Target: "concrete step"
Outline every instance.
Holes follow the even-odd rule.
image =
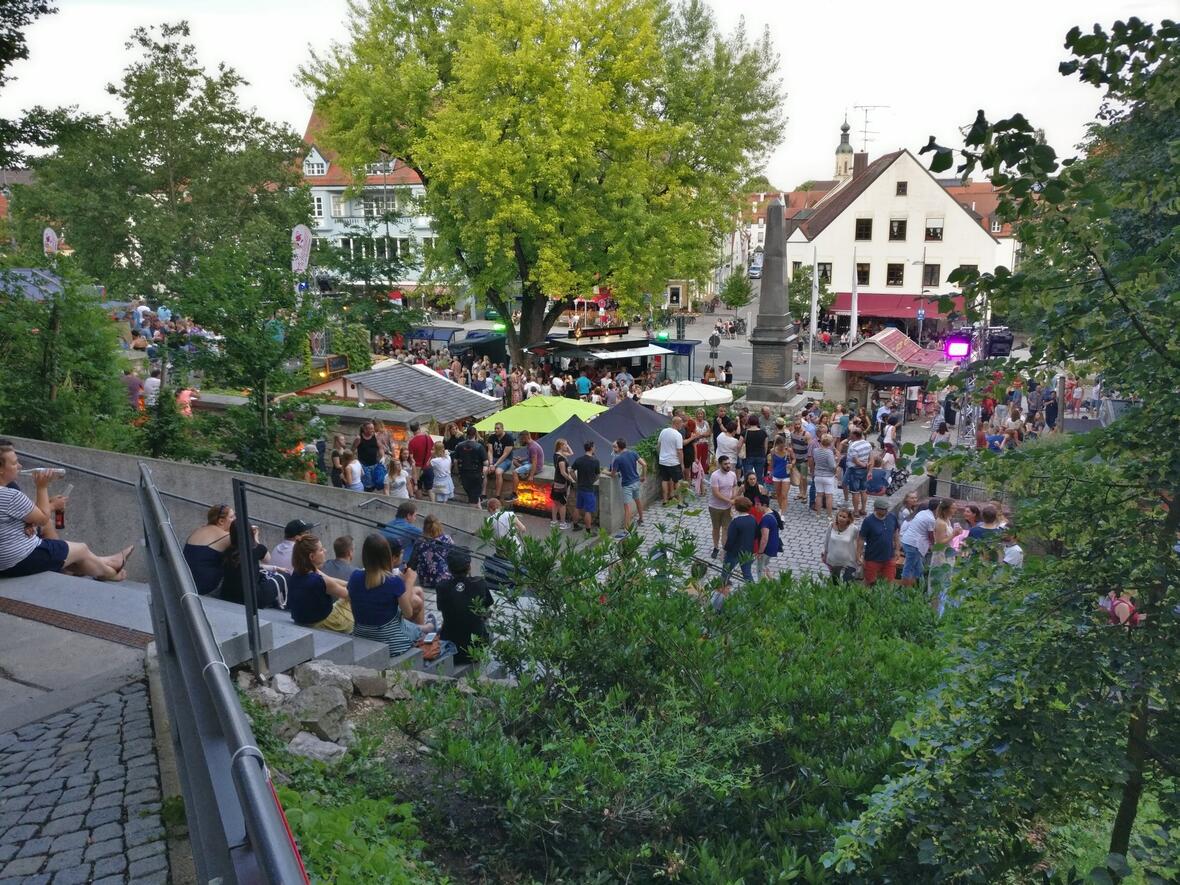
[[[0,596],[109,624],[116,625],[154,635],[150,609],[150,592],[147,585],[134,582],[107,583],[53,573],[42,573],[33,576],[0,580]],[[227,665],[234,666],[250,659],[249,643],[244,618],[225,611],[212,611],[206,606],[206,614]],[[269,623],[261,625],[260,634],[262,649],[268,651],[274,646],[274,628]]]

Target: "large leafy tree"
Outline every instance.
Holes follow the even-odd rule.
[[[246,227],[260,220],[280,232],[308,218],[309,202],[299,183],[297,157],[301,148],[297,135],[240,106],[237,93],[244,80],[225,65],[210,73],[200,65],[185,22],[135,30],[126,47],[138,53],[120,82],[107,88],[121,103],[121,113],[64,131],[54,152],[35,163],[36,184],[20,189],[14,204],[21,240],[32,245],[45,223],[64,231],[80,269],[120,297],[157,297],[178,292],[199,258],[220,244],[238,239]]]
[[[1087,33],[1074,29],[1065,43],[1075,56],[1060,68],[1103,90],[1105,101],[1083,158],[1061,160],[1020,114],[993,123],[981,111],[968,133],[959,172],[983,169],[1006,193],[1000,212],[1016,222],[1026,258],[1017,273],[960,274],[968,292],[1035,330],[1028,361],[1006,361],[1008,370],[1049,372],[1073,360],[1086,360],[1100,372],[1106,393],[1138,401],[1139,407],[1109,426],[1053,445],[1032,446],[998,459],[985,456],[974,469],[1015,496],[1018,522],[1043,552],[1019,577],[969,567],[956,584],[971,622],[951,677],[898,733],[907,747],[908,765],[871,797],[868,808],[839,839],[827,861],[845,873],[992,882],[1017,872],[1029,877],[1045,832],[1062,823],[1095,817],[1109,828],[1109,856],[1088,874],[1098,883],[1123,878],[1137,861],[1150,882],[1176,881],[1180,865],[1180,556],[1178,550],[1180,449],[1172,443],[1180,413],[1180,111],[1180,27],[1169,21],[1157,27],[1132,19]],[[1147,621],[1137,626],[1113,626],[1096,603],[1109,593],[1130,596]],[[931,141],[935,172],[951,167],[956,153]],[[1159,820],[1139,819],[1146,794],[1159,803]]]
[[[426,5],[408,0],[382,0],[352,7],[351,41],[310,64],[303,73],[325,122],[324,139],[356,170],[384,151],[401,158],[420,174],[427,187],[426,207],[435,220],[438,241],[436,275],[454,271],[505,317],[521,316],[507,331],[514,359],[522,360],[524,346],[544,336],[570,299],[598,285],[609,285],[625,306],[639,307],[643,292],[662,288],[668,278],[701,278],[709,271],[715,237],[733,215],[732,195],[779,138],[781,122],[776,55],[766,34],[752,42],[741,27],[725,37],[699,0],[673,5],[653,0],[509,0],[437,0]]]

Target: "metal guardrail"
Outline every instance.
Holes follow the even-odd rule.
[[[257,745],[210,626],[161,497],[147,466],[141,462],[138,492],[150,570],[151,611],[173,746],[177,755],[190,837],[199,881],[238,885],[293,885],[310,882],[272,786],[265,761]]]

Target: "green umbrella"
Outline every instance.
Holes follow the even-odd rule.
[[[570,418],[575,416],[587,420],[604,411],[606,407],[571,398],[551,396],[533,396],[516,405],[483,419],[475,425],[478,431],[492,431],[497,423],[502,423],[506,431],[515,432],[526,430],[532,433],[547,433],[557,428]]]

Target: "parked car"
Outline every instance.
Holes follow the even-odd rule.
[[[762,264],[759,262],[750,265],[748,272],[749,279],[760,279],[762,275]]]

